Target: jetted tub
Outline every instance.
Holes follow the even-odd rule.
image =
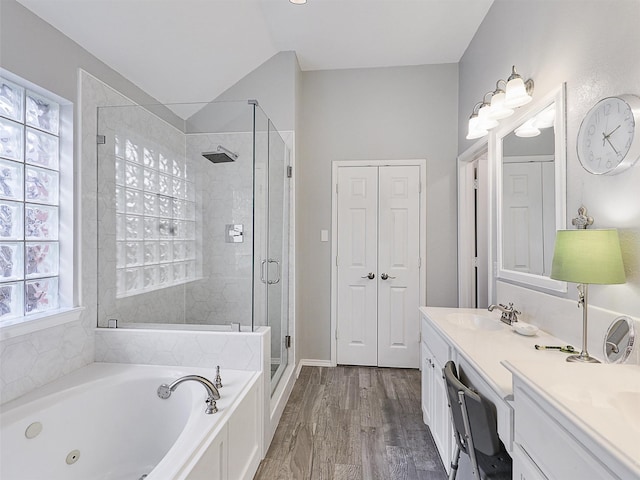
[[[252,478],[260,460],[261,444],[260,372],[222,370],[221,399],[217,401],[218,413],[205,414],[207,392],[201,383],[193,381],[183,382],[166,401],[157,396],[157,387],[163,383],[169,383],[185,375],[201,375],[213,381],[215,377],[215,369],[95,363],[2,406],[0,417],[0,477],[4,480],[139,480],[160,480],[214,478],[229,479]]]

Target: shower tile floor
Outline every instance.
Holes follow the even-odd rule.
[[[303,367],[286,406],[270,447],[253,480],[321,480],[364,479],[443,480],[447,478],[428,428],[422,421],[420,374],[418,370],[339,366],[334,368],[320,367]]]

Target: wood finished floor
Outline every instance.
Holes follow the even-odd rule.
[[[420,398],[420,372],[416,370],[340,366],[335,368],[319,367],[303,367],[286,406],[270,447],[253,480],[426,480],[447,479],[446,475],[429,431],[422,421]]]

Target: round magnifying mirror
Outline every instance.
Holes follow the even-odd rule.
[[[633,348],[635,337],[634,325],[632,320],[626,316],[619,316],[613,321],[606,334],[604,346],[604,357],[608,363],[623,363],[629,356]]]

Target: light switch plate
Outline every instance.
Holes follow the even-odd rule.
[[[226,234],[225,239],[226,243],[243,243],[243,224],[226,224]]]

